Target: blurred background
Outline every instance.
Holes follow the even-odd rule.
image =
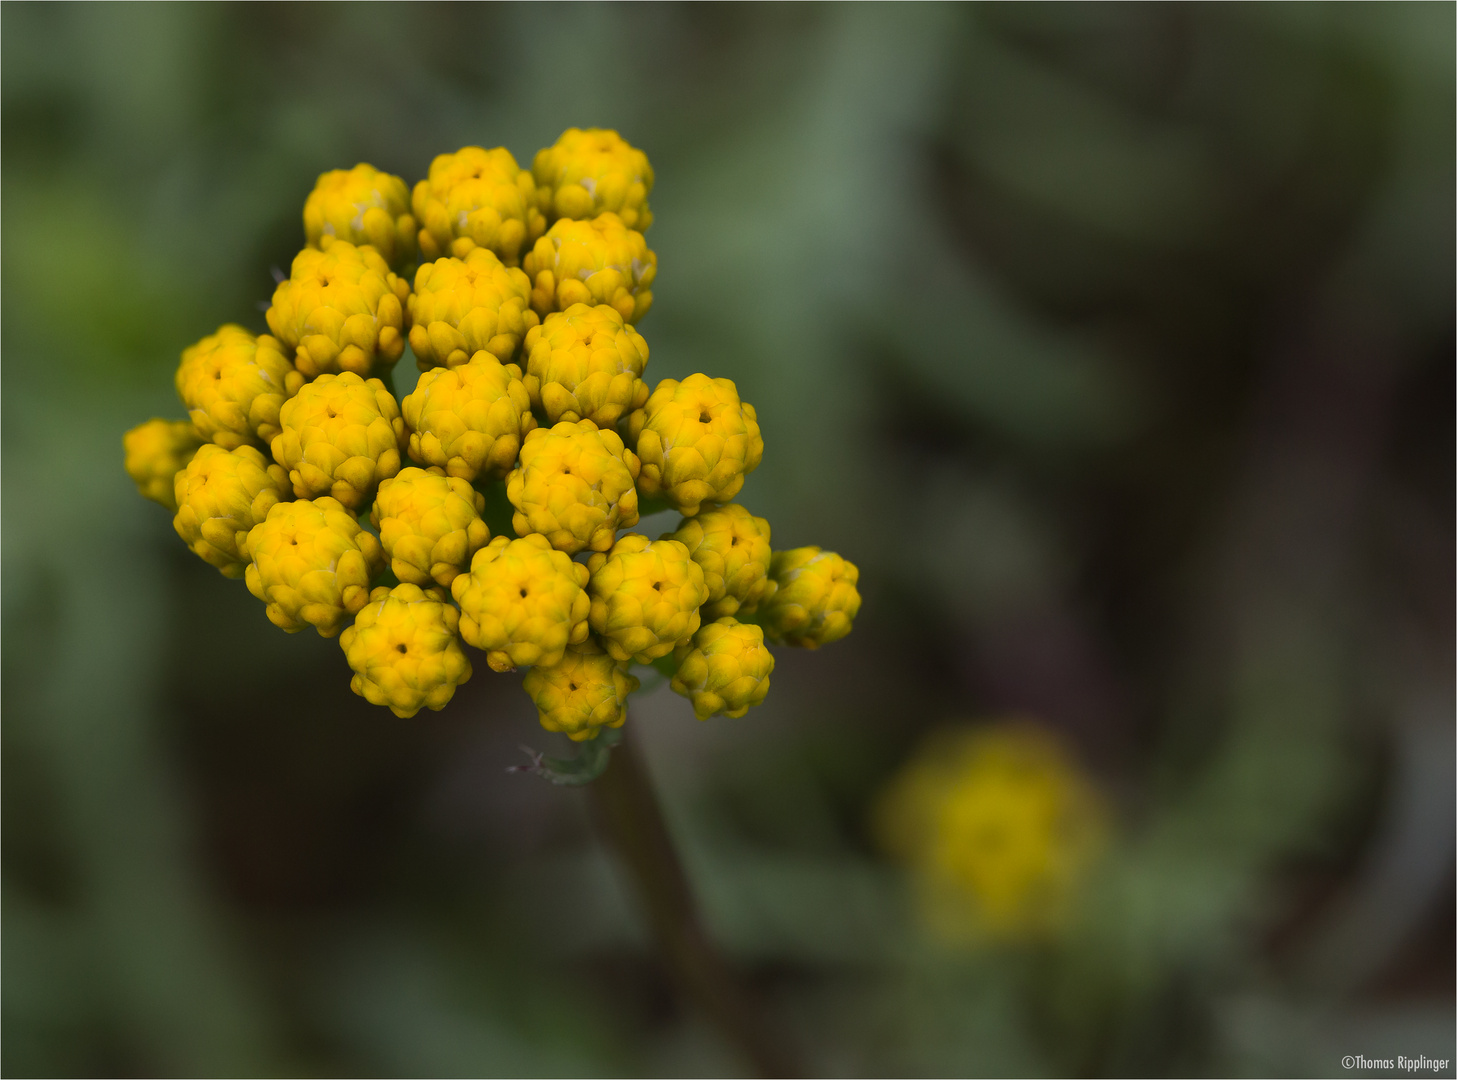
[[[264,330],[261,306],[302,242],[301,205],[319,172],[366,161],[415,182],[437,152],[504,144],[525,164],[569,126],[614,126],[656,166],[651,381],[701,371],[732,378],[760,413],[767,453],[739,501],[772,521],[776,548],[821,543],[859,564],[864,606],[852,637],[814,653],[782,649],[764,707],[702,724],[666,686],[635,699],[627,732],[643,746],[714,935],[744,973],[786,1042],[820,1075],[1336,1075],[1343,1055],[1454,1057],[1454,9],[1452,5],[3,5],[3,1071],[8,1075],[736,1075],[746,1066],[670,989],[625,880],[602,848],[583,793],[507,772],[525,745],[560,753],[517,684],[484,666],[444,712],[402,721],[355,698],[337,641],[279,633],[245,589],[192,556],[122,471],[121,432],[151,416],[184,416],[171,385],[180,350],[229,320]],[[1031,728],[1105,822],[1055,921],[956,934],[926,913],[927,861],[874,824],[953,736]],[[962,890],[971,912],[985,872]]]

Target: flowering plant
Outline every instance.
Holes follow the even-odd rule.
[[[405,181],[364,164],[323,174],[304,206],[305,244],[273,295],[263,336],[229,324],[184,350],[175,382],[190,421],[151,420],[126,434],[126,466],[142,493],[172,510],[178,535],[226,576],[242,577],[277,626],[339,637],[355,692],[403,717],[443,708],[473,672],[470,650],[480,650],[494,672],[529,668],[524,684],[545,727],[584,742],[624,723],[636,664],[658,666],[701,717],[741,714],[764,699],[774,665],[770,642],[814,648],[848,634],[860,603],[855,565],[815,547],[773,552],[769,524],[732,501],[764,454],[756,412],[731,380],[700,374],[647,386],[648,345],[636,325],[650,307],[658,257],[645,244],[654,174],[646,156],[611,131],[571,129],[524,170],[504,148],[439,155],[408,198]],[[629,531],[647,508],[680,511],[680,525],[657,540]],[[412,394],[396,397],[390,374],[408,344],[423,374]],[[488,525],[487,504],[511,509]]]
[[[855,564],[815,546],[774,552],[769,523],[733,502],[765,450],[756,412],[730,380],[700,373],[647,386],[648,344],[636,326],[651,306],[658,259],[645,240],[654,175],[646,156],[613,131],[569,129],[525,170],[507,150],[470,147],[437,157],[415,187],[365,164],[323,174],[304,204],[305,243],[266,309],[267,335],[229,324],[184,351],[175,383],[190,420],[152,419],[125,434],[126,468],[142,494],[173,511],[176,531],[197,554],[229,577],[241,577],[279,628],[339,637],[354,692],[402,717],[444,708],[473,673],[472,650],[496,673],[527,668],[522,684],[545,727],[583,745],[573,760],[534,755],[528,769],[564,785],[596,781],[604,817],[642,888],[668,958],[684,984],[766,1073],[788,1071],[758,1030],[697,925],[682,874],[641,768],[618,745],[638,664],[654,667],[702,718],[741,715],[765,699],[774,665],[771,642],[813,649],[847,635],[860,606]],[[398,397],[391,374],[408,345],[422,373],[412,393]],[[648,512],[679,511],[678,527],[656,539],[630,531]]]

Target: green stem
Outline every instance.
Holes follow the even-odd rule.
[[[649,778],[633,741],[627,738],[615,748],[605,772],[589,786],[603,828],[630,875],[644,905],[660,949],[674,982],[728,1042],[738,1049],[761,1077],[784,1077],[805,1075],[793,1056],[769,1033],[753,1000],[711,942],[702,925],[684,869],[678,857]]]

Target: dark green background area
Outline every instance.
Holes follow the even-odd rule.
[[[772,521],[776,548],[821,543],[858,563],[865,606],[851,638],[813,653],[782,649],[764,707],[701,724],[665,687],[634,701],[628,734],[643,744],[715,933],[801,1054],[823,1075],[1338,1075],[1341,1055],[1453,1057],[1454,9],[1451,5],[53,5],[4,3],[3,30],[3,1051],[5,1075],[726,1075],[744,1067],[671,993],[625,884],[597,841],[581,794],[508,772],[523,744],[560,753],[513,677],[477,670],[446,711],[403,721],[354,697],[338,642],[277,631],[247,591],[194,558],[121,470],[121,432],[153,415],[181,417],[171,380],[181,349],[230,320],[263,330],[262,307],[301,242],[301,203],[320,171],[366,161],[416,181],[437,152],[504,144],[524,163],[568,126],[614,126],[654,162],[655,305],[640,327],[651,348],[649,381],[701,371],[731,378],[758,410],[767,448],[740,501]],[[957,952],[921,934],[899,869],[877,857],[865,823],[876,793],[927,730],[1010,715],[1030,716],[1064,737],[1117,806],[1119,835],[1067,940],[1035,948]]]

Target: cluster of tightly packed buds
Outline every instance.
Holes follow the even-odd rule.
[[[416,187],[367,165],[324,173],[304,204],[305,243],[266,310],[267,335],[229,324],[184,350],[175,383],[190,420],[152,420],[125,434],[126,467],[142,494],[168,508],[183,541],[226,576],[243,578],[276,626],[339,637],[355,693],[404,717],[443,708],[473,672],[468,648],[481,651],[493,672],[527,668],[523,684],[545,728],[581,741],[624,723],[635,663],[659,667],[700,718],[741,715],[765,699],[774,665],[770,642],[813,648],[847,635],[860,605],[855,565],[815,546],[774,552],[768,522],[733,502],[763,454],[756,412],[730,380],[700,374],[647,386],[649,346],[635,326],[651,306],[657,258],[644,239],[654,178],[647,157],[612,131],[571,129],[523,170],[508,150],[471,147],[437,157]],[[683,515],[676,529],[656,539],[631,531],[641,514],[663,508]],[[409,346],[422,372],[413,393],[397,398],[391,372]],[[486,521],[487,507],[510,504],[507,520]]]

